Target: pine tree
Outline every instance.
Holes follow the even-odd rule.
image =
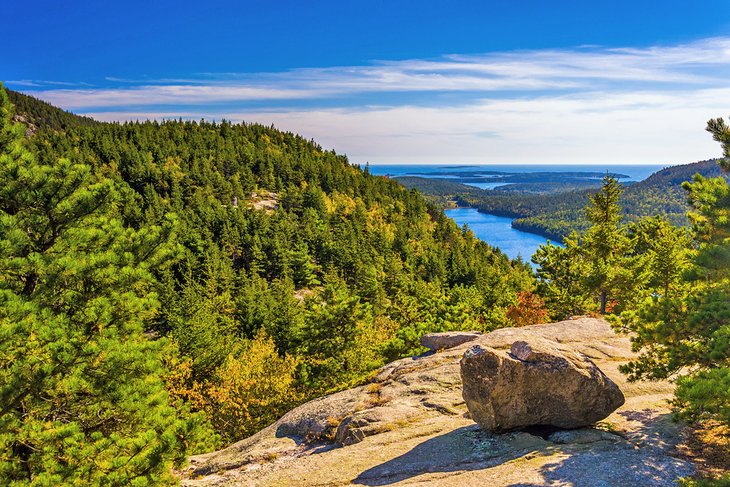
[[[657,216],[653,218],[645,218],[629,226],[629,235],[632,241],[633,249],[632,253],[637,261],[634,267],[635,275],[635,281],[643,283],[643,291],[636,289],[636,297],[640,299],[647,296],[658,295],[664,297],[671,297],[685,285],[683,275],[689,266],[689,261],[691,254],[691,241],[690,234],[687,228],[673,226],[666,217]]]
[[[170,468],[183,462],[198,424],[194,416],[184,420],[170,404],[161,376],[164,372],[159,357],[166,342],[150,340],[144,336],[144,322],[154,315],[157,304],[150,269],[168,261],[175,247],[170,244],[172,225],[131,230],[115,219],[115,189],[112,181],[96,177],[89,167],[62,159],[51,165],[40,164],[26,148],[22,127],[11,123],[12,107],[0,86],[0,479],[19,485],[138,485],[172,482]]]
[[[538,279],[537,292],[544,300],[551,318],[555,320],[561,320],[573,315],[579,315],[595,309],[591,299],[591,294],[584,285],[585,265],[578,235],[574,233],[564,239],[564,247],[550,244],[540,246],[532,258],[532,262],[537,266],[537,273]]]
[[[621,209],[618,202],[622,191],[621,186],[616,178],[608,175],[603,178],[601,191],[590,197],[591,204],[586,208],[586,215],[592,225],[580,241],[586,264],[585,282],[587,287],[595,293],[599,302],[601,314],[606,314],[608,302],[624,289],[631,278],[626,265],[625,255],[629,247],[630,243],[623,228],[619,225],[622,218]]]
[[[352,294],[343,281],[335,275],[329,275],[320,295],[308,299],[306,312],[301,332],[301,344],[300,353],[309,360],[305,368],[308,382],[317,389],[326,390],[339,383],[346,383],[358,378],[363,366],[355,352],[361,344],[360,338],[367,322],[371,320],[371,307],[361,302],[359,297]]]
[[[730,396],[727,392],[730,385],[730,259],[730,188],[724,178],[705,178],[696,174],[692,183],[684,183],[694,210],[690,215],[693,225],[694,249],[688,249],[688,256],[694,255],[687,269],[679,269],[682,279],[677,281],[676,254],[671,245],[665,245],[669,250],[657,254],[657,260],[664,262],[655,268],[664,289],[647,299],[635,313],[621,317],[620,324],[636,333],[633,339],[635,349],[641,352],[639,358],[622,369],[632,380],[645,379],[660,379],[677,377],[676,404],[680,413],[689,418],[700,419],[714,418],[730,424]],[[725,155],[730,155],[730,131],[721,118],[708,121],[707,130],[722,144]],[[730,167],[726,158],[720,165],[725,168]]]

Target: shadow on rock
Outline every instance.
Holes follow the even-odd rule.
[[[542,479],[539,483],[513,483],[508,487],[535,487],[547,485],[569,485],[573,487],[620,487],[631,486],[664,487],[675,486],[679,478],[693,474],[693,468],[688,462],[664,455],[660,456],[644,453],[639,450],[625,448],[620,450],[610,451],[602,450],[588,451],[572,455],[560,461],[548,463],[539,468]]]
[[[526,433],[515,433],[497,436],[483,431],[476,425],[460,428],[445,434],[424,441],[408,452],[400,456],[364,471],[353,480],[354,484],[377,486],[391,484],[426,473],[463,471],[485,469],[518,458],[528,451],[548,444],[544,440]]]
[[[665,440],[674,424],[669,415],[659,414],[634,419],[641,423],[626,436],[595,428],[585,428],[570,430],[557,430],[553,428],[533,428],[529,432],[518,432],[496,435],[482,431],[477,425],[463,427],[422,442],[403,455],[366,470],[352,481],[356,484],[373,486],[388,485],[429,473],[443,473],[485,470],[485,479],[491,479],[488,470],[514,460],[510,487],[534,487],[540,485],[569,485],[575,487],[650,486],[673,486],[679,478],[691,475],[694,470],[690,462],[675,457],[674,447]]]
[[[535,487],[545,485],[570,485],[574,487],[612,487],[635,486],[666,487],[675,486],[678,479],[690,475],[695,471],[691,462],[676,457],[675,444],[679,437],[677,431],[680,426],[673,422],[670,414],[659,414],[650,410],[621,412],[619,415],[634,423],[628,434],[622,434],[626,441],[607,442],[603,441],[594,442],[581,440],[589,440],[593,433],[587,435],[582,433],[569,444],[564,444],[567,448],[562,451],[569,456],[558,461],[549,461],[539,468],[539,474],[542,478],[539,483],[513,483],[508,487]],[[566,430],[563,435],[575,432],[594,432],[600,430],[587,429],[583,430]]]

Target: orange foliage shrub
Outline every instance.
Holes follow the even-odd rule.
[[[517,294],[518,303],[514,306],[510,307],[507,312],[507,317],[513,322],[515,326],[525,326],[544,322],[548,317],[548,312],[546,308],[543,299],[530,291],[523,291]]]

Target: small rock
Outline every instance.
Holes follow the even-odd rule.
[[[624,403],[624,396],[616,384],[612,381],[586,356],[572,351],[560,350],[559,344],[537,338],[529,341],[514,341],[509,352],[475,345],[466,352],[460,362],[464,399],[473,419],[486,431],[501,432],[535,426],[553,426],[563,428],[577,428],[590,425],[606,417]]]
[[[431,333],[427,334],[421,337],[420,340],[421,345],[433,351],[448,349],[476,339],[480,337],[481,333],[474,331],[451,331],[453,332]]]

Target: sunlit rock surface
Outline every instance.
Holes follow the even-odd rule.
[[[634,356],[627,337],[615,335],[606,321],[582,318],[558,323],[498,330],[445,351],[390,363],[379,371],[375,382],[304,404],[257,434],[220,451],[191,458],[191,466],[182,473],[184,485],[259,485],[263,486],[350,485],[527,486],[550,485],[593,486],[671,486],[680,477],[692,474],[693,466],[676,452],[682,425],[672,421],[666,401],[671,395],[672,385],[661,382],[628,384],[616,368]],[[484,431],[469,417],[462,395],[459,361],[467,349],[476,344],[507,352],[516,341],[529,341],[537,337],[550,340],[589,357],[624,392],[626,403],[594,427],[574,430],[538,429],[497,434]]]
[[[601,371],[592,360],[585,355],[561,344],[541,338],[535,337],[525,341],[515,341],[508,351],[475,345],[468,349],[461,360],[461,375],[463,386],[463,396],[471,416],[485,430],[496,433],[536,426],[551,426],[563,428],[576,428],[588,426],[607,417],[626,401],[618,386]]]

